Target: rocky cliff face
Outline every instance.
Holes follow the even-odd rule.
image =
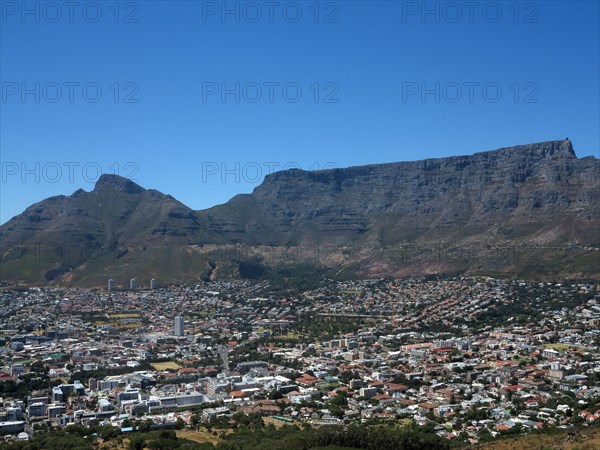
[[[236,197],[228,204],[200,213],[200,217],[213,219],[214,230],[226,233],[236,240],[251,242],[254,234],[261,232],[271,235],[281,244],[303,241],[347,243],[351,241],[380,240],[384,243],[411,241],[429,236],[462,236],[491,228],[513,227],[530,229],[532,224],[537,224],[539,229],[556,224],[557,219],[570,220],[581,232],[572,237],[587,243],[598,244],[598,236],[593,234],[599,215],[598,187],[600,183],[599,161],[594,158],[577,159],[570,141],[552,141],[463,156],[402,163],[383,164],[313,172],[293,170],[271,174],[251,195]],[[230,212],[233,207],[253,213],[233,221]],[[249,221],[253,225],[249,231],[244,228]]]
[[[225,204],[197,213],[169,196],[153,190],[147,190],[118,176],[102,175],[92,192],[78,191],[72,195],[49,198],[28,208],[25,212],[0,227],[4,270],[0,277],[33,281],[47,279],[76,283],[96,283],[115,273],[129,278],[139,271],[178,281],[193,281],[208,267],[214,277],[214,267],[229,268],[220,273],[236,274],[234,265],[248,258],[265,269],[306,262],[344,274],[372,276],[400,276],[433,273],[478,273],[544,277],[599,277],[600,233],[600,160],[592,157],[578,159],[569,140],[537,143],[463,156],[309,172],[293,169],[271,174],[249,195],[238,195]],[[24,262],[24,254],[35,245],[55,244],[62,248],[70,246],[76,250],[69,260]]]

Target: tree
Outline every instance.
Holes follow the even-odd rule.
[[[190,419],[190,423],[194,426],[198,426],[198,425],[201,421],[201,416],[197,414],[193,414]]]
[[[283,398],[283,394],[279,391],[277,390],[273,390],[268,394],[268,398],[272,400],[282,399]]]
[[[116,428],[110,425],[105,425],[100,429],[99,434],[103,440],[107,440],[115,438],[119,435],[119,430]]]
[[[143,450],[145,446],[145,440],[143,436],[135,435],[137,436],[132,436],[129,443],[129,449],[132,450]]]
[[[327,405],[329,410],[332,415],[339,418],[343,417],[344,413],[342,409],[339,405],[331,403]]]

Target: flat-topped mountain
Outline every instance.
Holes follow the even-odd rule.
[[[315,171],[289,170],[270,174],[251,194],[237,195],[225,204],[195,212],[170,196],[138,186],[131,181],[114,175],[102,175],[91,192],[79,190],[70,196],[56,196],[35,204],[0,227],[2,246],[2,279],[42,282],[46,280],[87,285],[103,284],[108,277],[119,278],[122,284],[131,277],[155,277],[167,281],[193,281],[202,276],[254,276],[292,270],[295,265],[307,265],[341,275],[378,276],[399,276],[447,273],[506,275],[546,278],[600,278],[600,160],[593,157],[577,158],[569,139],[524,145],[463,156]],[[55,257],[43,256],[43,250],[51,252],[54,246]]]

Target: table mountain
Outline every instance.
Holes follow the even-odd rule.
[[[3,268],[0,278],[35,282],[50,281],[86,285],[103,284],[108,277],[118,278],[122,282],[134,276],[172,281],[193,281],[199,277],[262,276],[293,273],[300,265],[340,276],[409,276],[429,274],[479,274],[545,278],[600,278],[600,160],[593,157],[577,158],[569,139],[517,146],[463,156],[315,171],[289,170],[270,174],[251,194],[237,195],[225,204],[195,212],[170,196],[146,189],[116,175],[102,175],[91,193],[80,190],[69,196],[52,197],[34,205],[0,227]]]

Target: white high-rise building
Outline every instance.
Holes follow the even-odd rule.
[[[179,336],[184,336],[184,317],[180,315],[179,315],[175,317],[174,322],[174,335]]]
[[[134,279],[133,277],[130,281],[130,289],[136,289],[137,285],[135,277]]]
[[[158,285],[157,280],[153,278],[150,281],[150,288],[153,289],[157,289]]]
[[[114,288],[114,281],[112,278],[108,280],[108,290],[113,290]]]

